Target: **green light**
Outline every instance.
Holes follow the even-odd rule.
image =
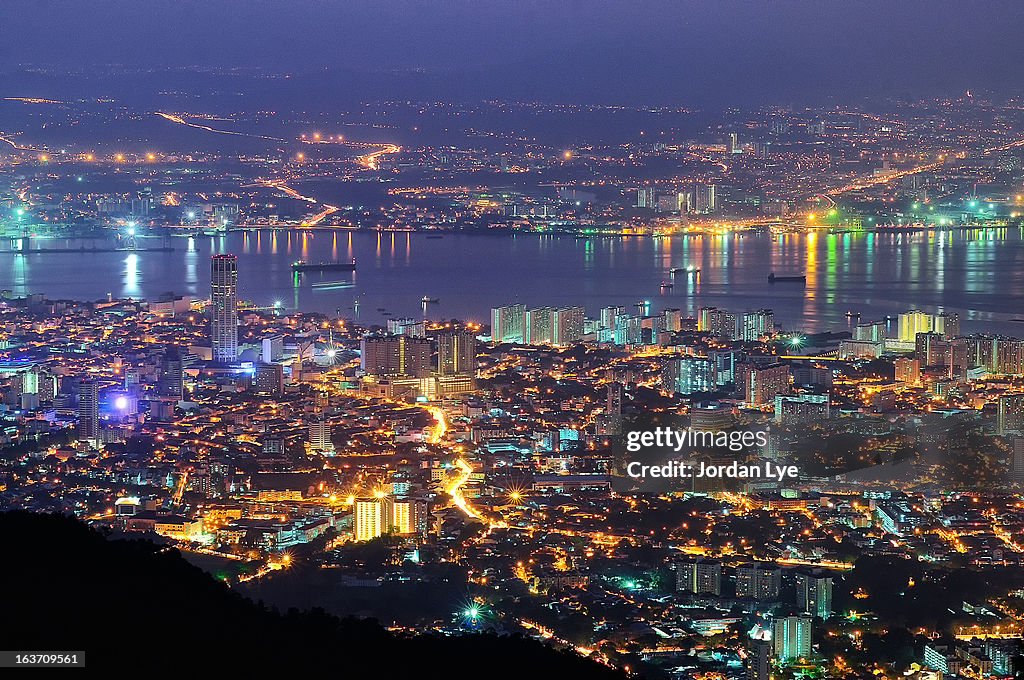
[[[465,611],[465,615],[469,618],[474,619],[478,618],[479,614],[479,611],[477,607],[471,607]]]
[[[838,213],[838,212],[835,208],[829,210],[827,214],[828,214],[829,217],[835,217]]]
[[[913,210],[917,210],[920,208],[920,204],[916,202],[912,204],[912,208]]]
[[[968,203],[969,207],[973,208],[977,207],[977,201],[971,201]]]
[[[789,345],[794,348],[799,347],[802,345],[805,339],[803,336],[792,336],[789,341]]]

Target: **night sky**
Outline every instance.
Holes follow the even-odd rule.
[[[501,97],[559,101],[701,105],[885,95],[956,94],[967,88],[1013,94],[1024,88],[1024,4],[1017,0],[758,0],[738,1],[424,0],[144,0],[4,0],[0,7],[0,68],[10,73],[21,65],[40,64],[75,67],[115,63],[162,67],[200,66],[245,66],[297,72],[328,70],[327,83],[359,90],[359,94],[470,99]]]

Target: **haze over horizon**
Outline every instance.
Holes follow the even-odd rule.
[[[712,106],[871,97],[951,95],[971,89],[1011,96],[1024,89],[1024,76],[1017,67],[1024,55],[1019,37],[1024,21],[1020,5],[1009,0],[954,2],[950,0],[846,3],[797,0],[763,3],[642,0],[635,2],[492,2],[396,0],[379,3],[314,1],[237,3],[226,0],[129,2],[124,0],[90,2],[8,0],[0,9],[0,69],[9,85],[44,88],[38,76],[25,71],[38,66],[81,71],[115,63],[159,70],[195,67],[250,68],[312,76],[297,89],[324,88],[329,99],[338,96],[475,100],[495,98],[566,102]]]

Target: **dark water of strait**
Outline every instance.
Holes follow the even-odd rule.
[[[653,312],[676,306],[692,316],[699,307],[712,305],[738,312],[769,306],[785,328],[812,331],[847,328],[847,311],[861,312],[863,322],[914,308],[960,312],[965,331],[1024,335],[1024,291],[1024,242],[1019,228],[944,232],[812,234],[743,233],[671,237],[580,238],[569,235],[444,235],[441,239],[420,233],[327,231],[250,231],[172,240],[174,252],[51,253],[0,254],[0,287],[18,294],[42,293],[52,298],[99,299],[110,293],[117,297],[154,298],[167,291],[204,298],[209,296],[209,255],[216,253],[238,254],[240,297],[258,304],[352,316],[356,298],[362,323],[383,323],[388,317],[419,316],[424,295],[439,300],[428,308],[429,318],[456,318],[486,322],[490,307],[513,302],[534,306],[584,305],[593,317],[604,305],[632,306],[647,299]],[[289,265],[299,258],[311,262],[355,259],[358,271],[311,273],[295,279]],[[807,284],[767,283],[768,273],[807,275]],[[32,241],[31,248],[79,247],[80,242],[53,239]],[[668,272],[674,267],[701,269],[699,276]],[[160,245],[160,239],[142,239],[139,247]]]

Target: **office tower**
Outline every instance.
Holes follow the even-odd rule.
[[[237,257],[233,255],[213,255],[211,260],[211,336],[213,361],[231,364],[238,359],[237,311]]]
[[[554,309],[549,307],[544,307],[531,310],[528,310],[525,316],[525,343],[531,345],[552,344],[552,320]]]
[[[686,356],[668,359],[664,366],[662,374],[662,387],[669,392],[687,395],[703,392],[713,391],[716,387],[714,365],[710,358]]]
[[[797,576],[797,584],[796,595],[797,605],[806,614],[826,619],[832,614],[832,577],[827,575],[823,572],[799,572]]]
[[[899,382],[910,384],[916,384],[920,382],[921,372],[921,365],[919,359],[899,358],[894,361],[895,375],[895,379]]]
[[[714,336],[726,339],[734,339],[736,335],[736,320],[734,315],[724,310],[719,309],[715,307],[701,307],[698,313],[698,330],[709,333]]]
[[[429,339],[402,335],[366,335],[361,342],[361,368],[368,375],[383,376],[429,377],[431,366],[431,354],[432,344]]]
[[[717,205],[716,186],[713,184],[697,184],[694,188],[694,212],[701,214],[705,214],[713,212],[717,210]]]
[[[811,651],[811,634],[812,618],[804,616],[788,616],[774,620],[772,626],[772,637],[775,656],[780,661],[784,663],[809,656]]]
[[[355,501],[353,514],[354,536],[354,541],[368,541],[382,536],[386,527],[385,504],[382,499],[374,498],[360,498]]]
[[[551,323],[552,331],[552,344],[561,347],[572,345],[581,342],[584,334],[585,311],[583,307],[565,307],[556,309],[552,313]]]
[[[763,631],[756,636],[751,638],[749,645],[750,649],[747,659],[747,680],[771,680],[771,657],[774,649],[769,631]]]
[[[636,208],[655,208],[655,192],[653,188],[641,188],[637,190]]]
[[[491,337],[494,342],[511,342],[522,343],[525,339],[525,325],[526,305],[516,304],[491,309]]]
[[[997,407],[997,430],[999,435],[1016,434],[1024,434],[1024,394],[1010,394],[999,397]]]
[[[405,335],[415,337],[426,337],[426,322],[423,320],[417,320],[410,318],[401,318],[399,319],[389,319],[387,322],[387,329],[389,334],[400,335]]]
[[[790,396],[780,394],[775,396],[775,422],[786,425],[815,423],[828,420],[830,413],[830,399],[828,394],[822,395],[805,394]]]
[[[99,402],[98,383],[90,379],[81,381],[79,387],[78,424],[78,439],[95,442],[99,436]]]
[[[736,567],[736,595],[740,598],[748,598],[760,601],[778,601],[781,588],[781,569],[772,563],[754,563]]]
[[[721,595],[721,562],[706,560],[700,560],[695,562],[683,562],[676,565],[677,591],[698,594],[704,594]]]
[[[738,394],[743,401],[750,405],[761,405],[774,403],[775,397],[781,394],[788,394],[790,380],[789,367],[783,364],[775,364],[761,367],[751,364],[740,364],[737,369],[736,385]]]
[[[256,366],[254,380],[254,388],[257,393],[264,394],[277,397],[282,395],[284,390],[284,377],[283,366],[279,364],[273,364],[261,363]]]
[[[308,423],[308,440],[311,448],[317,452],[326,453],[333,453],[335,449],[332,438],[332,428],[330,422],[325,420],[314,420]]]
[[[437,337],[438,345],[437,368],[438,374],[443,376],[462,375],[475,375],[477,367],[476,358],[476,339],[472,332],[466,331],[441,332]]]
[[[773,310],[769,309],[761,309],[756,311],[743,313],[741,327],[741,338],[745,341],[756,341],[764,337],[774,335],[774,319]]]
[[[728,152],[732,154],[742,153],[738,140],[738,134],[734,132],[729,134],[728,141]]]

